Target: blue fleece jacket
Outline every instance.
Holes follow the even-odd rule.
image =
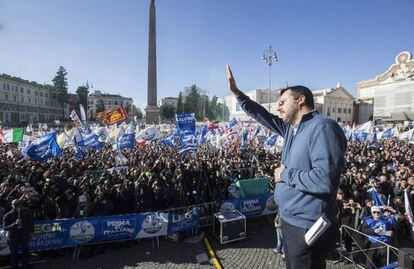
[[[294,226],[308,230],[320,216],[325,216],[334,223],[336,219],[337,208],[336,201],[336,194],[338,187],[341,173],[345,163],[344,156],[346,148],[346,139],[344,133],[336,122],[314,111],[303,116],[298,126],[296,134],[294,134],[293,127],[289,124],[284,123],[282,119],[270,113],[243,93],[239,94],[237,100],[245,112],[266,127],[282,136],[285,140],[282,155],[281,162],[286,167],[281,174],[282,183],[276,183],[274,198],[279,207],[279,211],[283,220]]]

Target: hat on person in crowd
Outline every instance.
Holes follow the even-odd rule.
[[[338,189],[337,194],[339,194],[343,195],[344,193],[342,189]]]
[[[381,209],[377,206],[372,206],[371,209],[371,213],[377,212],[381,213]]]

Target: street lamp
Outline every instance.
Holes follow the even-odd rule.
[[[269,84],[268,103],[268,109],[270,113],[271,101],[271,70],[272,64],[273,62],[277,62],[278,60],[276,53],[272,48],[273,47],[269,46],[269,49],[264,51],[263,56],[263,61],[268,65],[269,69]]]

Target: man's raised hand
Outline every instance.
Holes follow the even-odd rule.
[[[232,72],[229,65],[227,65],[226,68],[226,75],[228,83],[229,88],[232,92],[234,95],[238,96],[240,93],[235,82],[235,80],[233,76]]]

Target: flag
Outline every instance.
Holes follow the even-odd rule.
[[[276,145],[276,142],[278,137],[279,136],[275,133],[270,136],[269,136],[266,138],[264,143],[265,147],[270,148]]]
[[[177,124],[181,132],[182,131],[190,131],[195,132],[195,113],[181,114],[176,113],[176,118]]]
[[[358,132],[354,134],[356,136],[354,137],[356,141],[361,142],[367,140],[368,134],[367,132]]]
[[[247,143],[249,131],[248,130],[244,130],[242,135],[241,146],[245,146],[246,141]]]
[[[23,149],[30,145],[32,142],[36,140],[36,138],[31,136],[25,135],[23,135],[23,138],[21,143],[20,141],[19,147]]]
[[[95,134],[98,135],[99,139],[98,138],[99,142],[106,142],[108,137],[108,135],[107,131],[105,127],[101,127],[95,130]]]
[[[96,150],[102,149],[103,145],[102,141],[100,141],[100,137],[97,134],[93,133],[92,134],[86,135],[83,140],[84,146],[86,148],[90,148]]]
[[[145,141],[150,141],[158,139],[161,139],[162,137],[155,125],[152,125],[152,126],[145,129],[138,133],[135,138],[138,142]]]
[[[127,115],[125,109],[121,106],[113,108],[112,108],[103,112],[102,118],[105,125],[112,125],[112,124],[120,122],[127,119]]]
[[[71,114],[70,112],[70,116],[71,120],[76,124],[74,125],[81,125],[81,122],[75,110],[72,110]]]
[[[74,147],[75,145],[74,141],[69,137],[73,135],[74,130],[73,129],[69,131],[69,134],[65,131],[58,135],[56,139],[57,142],[60,148],[63,149],[70,147]]]
[[[206,142],[206,137],[208,130],[207,126],[205,125],[204,125],[201,130],[200,135],[199,143],[202,145],[203,144]]]
[[[208,125],[208,130],[213,129],[217,129],[218,127],[219,121],[218,120],[213,122]]]
[[[236,118],[233,117],[233,118],[229,124],[229,128],[231,128],[237,125],[238,124],[238,120],[237,122]]]
[[[82,104],[80,104],[80,110],[81,118],[84,124],[86,123],[86,115],[85,110]]]
[[[398,135],[399,139],[404,140],[406,140],[411,141],[413,137],[413,135],[414,129],[412,129],[408,131],[400,134]]]
[[[116,143],[116,147],[119,151],[120,150],[127,148],[133,148],[135,144],[135,142],[134,133],[124,133],[117,138]]]
[[[17,129],[7,130],[0,130],[0,139],[1,143],[8,143],[17,142],[21,142],[23,138],[23,132],[24,128],[15,128]]]
[[[392,137],[393,133],[393,129],[391,128],[388,129],[382,133],[381,139],[388,138]]]
[[[30,158],[37,161],[43,161],[49,158],[55,157],[61,155],[62,153],[56,141],[56,136],[57,132],[52,132],[47,134],[35,141],[26,148],[24,149],[23,153]]]
[[[370,143],[371,147],[377,147],[377,135],[375,130],[372,130],[374,131],[370,133],[368,140]]]
[[[84,158],[85,155],[83,150],[80,146],[76,146],[76,158],[79,159]]]
[[[369,132],[373,126],[373,122],[371,121],[369,121],[359,126],[354,130],[357,132]]]
[[[407,187],[404,191],[404,196],[405,210],[408,217],[409,221],[411,225],[411,230],[414,231],[414,221],[413,214],[409,198],[408,193],[408,192],[409,189]]]
[[[73,133],[73,141],[75,142],[76,146],[81,147],[85,146],[84,145],[84,141],[83,136],[79,128],[76,127]]]
[[[26,132],[30,133],[33,132],[33,129],[31,124],[28,124],[26,128]]]
[[[175,140],[174,134],[171,134],[166,137],[160,140],[169,147],[171,148],[175,148],[176,145]]]
[[[385,203],[381,200],[379,196],[375,190],[375,189],[370,190],[371,194],[373,205],[378,206],[385,206]]]
[[[188,131],[181,133],[180,138],[179,152],[180,154],[184,153],[189,152],[193,153],[197,151],[197,142],[194,132]]]
[[[121,127],[111,126],[111,127],[107,133],[107,138],[108,136],[109,140],[114,141],[120,136],[121,130],[123,131],[123,128]]]

